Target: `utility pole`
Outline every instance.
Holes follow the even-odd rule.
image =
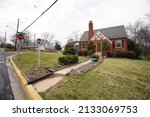
[[[17,42],[17,35],[19,28],[19,19],[18,17],[17,28],[16,33],[15,46],[15,51],[17,50],[17,46],[16,48]]]
[[[7,33],[5,31],[5,48],[4,48],[6,51],[6,37]]]
[[[41,13],[41,15],[37,17],[34,21],[23,30],[21,31],[24,32],[26,30],[32,25],[41,17],[52,7],[58,2],[58,0],[54,0],[56,1],[52,3],[45,11]]]
[[[34,34],[34,52],[35,50],[35,44],[36,34]]]

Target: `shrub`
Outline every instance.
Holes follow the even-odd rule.
[[[129,38],[127,43],[128,45],[128,50],[130,51],[134,51],[135,52],[137,57],[139,57],[141,55],[142,51],[142,49],[141,49],[139,44],[134,41],[130,39]]]
[[[126,58],[136,58],[137,57],[135,52],[133,51],[118,51],[114,52],[107,52],[107,56],[109,57],[113,57]]]
[[[136,53],[133,51],[128,51],[127,54],[127,58],[137,58]]]
[[[78,56],[74,55],[65,55],[67,56],[59,57],[58,61],[60,64],[67,65],[75,63],[77,63],[79,60]]]
[[[91,41],[88,45],[87,49],[88,51],[88,55],[90,55],[90,56],[94,53],[95,49],[94,51],[94,45]]]
[[[11,44],[6,44],[6,48],[10,49],[14,49],[16,47]]]
[[[65,48],[63,52],[64,55],[75,55],[75,51],[73,43],[68,42],[70,43],[66,44]]]
[[[83,56],[87,56],[87,51],[86,50],[82,52]]]
[[[127,52],[125,51],[116,51],[116,55],[115,53],[116,57],[122,58],[126,58],[127,56]]]
[[[92,54],[91,58],[92,58],[96,59],[93,61],[97,62],[99,59],[99,55],[97,54]]]
[[[109,40],[103,40],[103,42],[102,47],[103,51],[108,51],[110,45],[108,41]]]
[[[116,53],[114,52],[107,52],[107,57],[116,57]]]
[[[62,49],[61,45],[57,42],[56,41],[54,48],[59,51],[63,50]]]

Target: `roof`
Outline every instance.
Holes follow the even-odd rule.
[[[120,25],[122,26],[118,26],[106,28],[98,29],[94,30],[94,35],[98,30],[100,32],[108,38],[110,39],[119,38],[123,38],[127,37],[126,31],[125,30],[124,25]],[[88,31],[85,31],[82,36],[80,40],[81,41],[87,41],[88,39]]]

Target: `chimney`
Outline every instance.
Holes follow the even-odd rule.
[[[94,35],[93,26],[93,25],[92,21],[89,21],[89,27],[88,38],[89,42]]]

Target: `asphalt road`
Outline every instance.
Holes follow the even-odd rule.
[[[5,61],[6,57],[17,53],[13,52],[4,52],[0,47],[0,100],[13,100],[14,99],[11,88],[10,84],[9,77]]]

